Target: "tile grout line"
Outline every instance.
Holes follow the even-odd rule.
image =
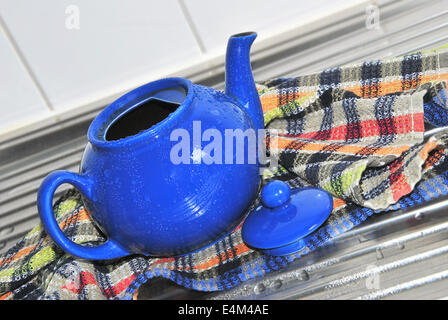
[[[200,36],[195,24],[187,7],[184,1],[186,0],[178,0],[179,5],[184,16],[196,41],[202,54],[206,54],[207,52],[206,48]]]
[[[54,108],[49,100],[48,96],[47,96],[34,73],[31,68],[16,42],[9,31],[3,19],[0,14],[0,31],[2,31],[8,41],[11,45],[16,55],[22,64],[42,99],[46,107],[50,111],[54,111]]]

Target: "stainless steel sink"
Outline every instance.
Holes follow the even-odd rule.
[[[448,297],[448,199],[440,199],[420,207],[401,212],[374,215],[362,225],[335,239],[326,246],[298,260],[286,269],[243,284],[231,290],[214,293],[200,293],[180,287],[164,279],[152,279],[140,289],[140,299],[177,299],[181,298],[222,299],[329,299],[376,298],[436,299]],[[360,6],[301,29],[285,33],[269,44],[259,48],[253,55],[253,67],[256,80],[261,81],[278,77],[291,77],[341,65],[373,59],[380,59],[436,47],[448,43],[448,0],[422,1],[418,0],[398,1],[376,1],[379,11],[379,29],[369,28],[365,6]],[[86,140],[86,131],[91,121],[101,109],[95,108],[72,117],[68,116],[56,125],[39,128],[21,135],[0,140],[0,253],[4,252],[39,222],[35,203],[37,189],[43,177],[53,170],[62,169],[77,171]],[[208,69],[202,69],[179,75],[190,79],[197,83],[222,89],[224,81],[224,65]],[[59,187],[57,196],[62,194],[68,187]],[[369,294],[375,286],[379,287],[375,295]]]

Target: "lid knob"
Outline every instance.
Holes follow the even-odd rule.
[[[263,188],[261,194],[261,200],[264,206],[271,208],[276,208],[281,206],[290,200],[290,194],[291,194],[289,186],[285,182],[277,180],[275,180],[266,184]]]
[[[312,187],[290,188],[284,181],[271,181],[264,186],[261,192],[261,204],[251,212],[246,219],[242,227],[242,237],[245,243],[250,247],[261,250],[264,253],[276,256],[288,255],[296,252],[304,248],[306,244],[305,237],[312,233],[324,223],[332,211],[333,207],[333,200],[330,194],[324,190]]]

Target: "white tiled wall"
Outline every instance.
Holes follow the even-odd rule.
[[[14,128],[107,98],[163,76],[202,62],[224,52],[227,39],[231,34],[251,30],[259,32],[259,41],[273,36],[278,33],[366,0],[344,0],[340,1],[324,0],[303,1],[291,0],[228,0],[224,1],[208,0],[41,0],[0,0],[0,111],[3,115],[0,119],[0,135]]]
[[[39,115],[48,114],[49,112],[32,80],[16,54],[13,47],[4,34],[0,32],[0,122],[0,128],[6,126],[11,123],[17,123],[26,121],[32,119],[34,115]]]
[[[1,1],[1,11],[5,22],[41,85],[44,89],[52,106],[57,110],[81,104],[91,96],[116,90],[130,79],[162,72],[167,69],[175,69],[191,62],[200,52],[176,0],[153,1],[141,0],[126,1],[120,0],[41,0],[37,1],[23,0]],[[76,25],[76,16],[79,16],[79,29],[69,29]],[[64,11],[69,7],[68,14]]]
[[[212,54],[216,54],[224,50],[229,35],[246,31],[257,31],[258,35],[257,41],[261,41],[264,39],[274,36],[280,32],[302,25],[315,19],[329,15],[348,6],[363,2],[354,0],[340,0],[336,1],[322,0],[302,1],[304,0],[279,0],[271,1],[249,0],[229,0],[221,1],[199,0],[180,0],[185,2],[189,13],[206,50]]]

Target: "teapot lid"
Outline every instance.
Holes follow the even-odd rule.
[[[330,194],[322,189],[310,187],[298,188],[291,190],[285,182],[276,180],[270,182],[263,187],[261,194],[261,198],[262,204],[255,209],[249,214],[244,223],[242,229],[242,236],[245,243],[249,246],[261,250],[266,253],[273,255],[284,255],[291,254],[298,251],[304,247],[304,243],[303,238],[313,232],[324,223],[332,211],[333,207],[333,200]]]

